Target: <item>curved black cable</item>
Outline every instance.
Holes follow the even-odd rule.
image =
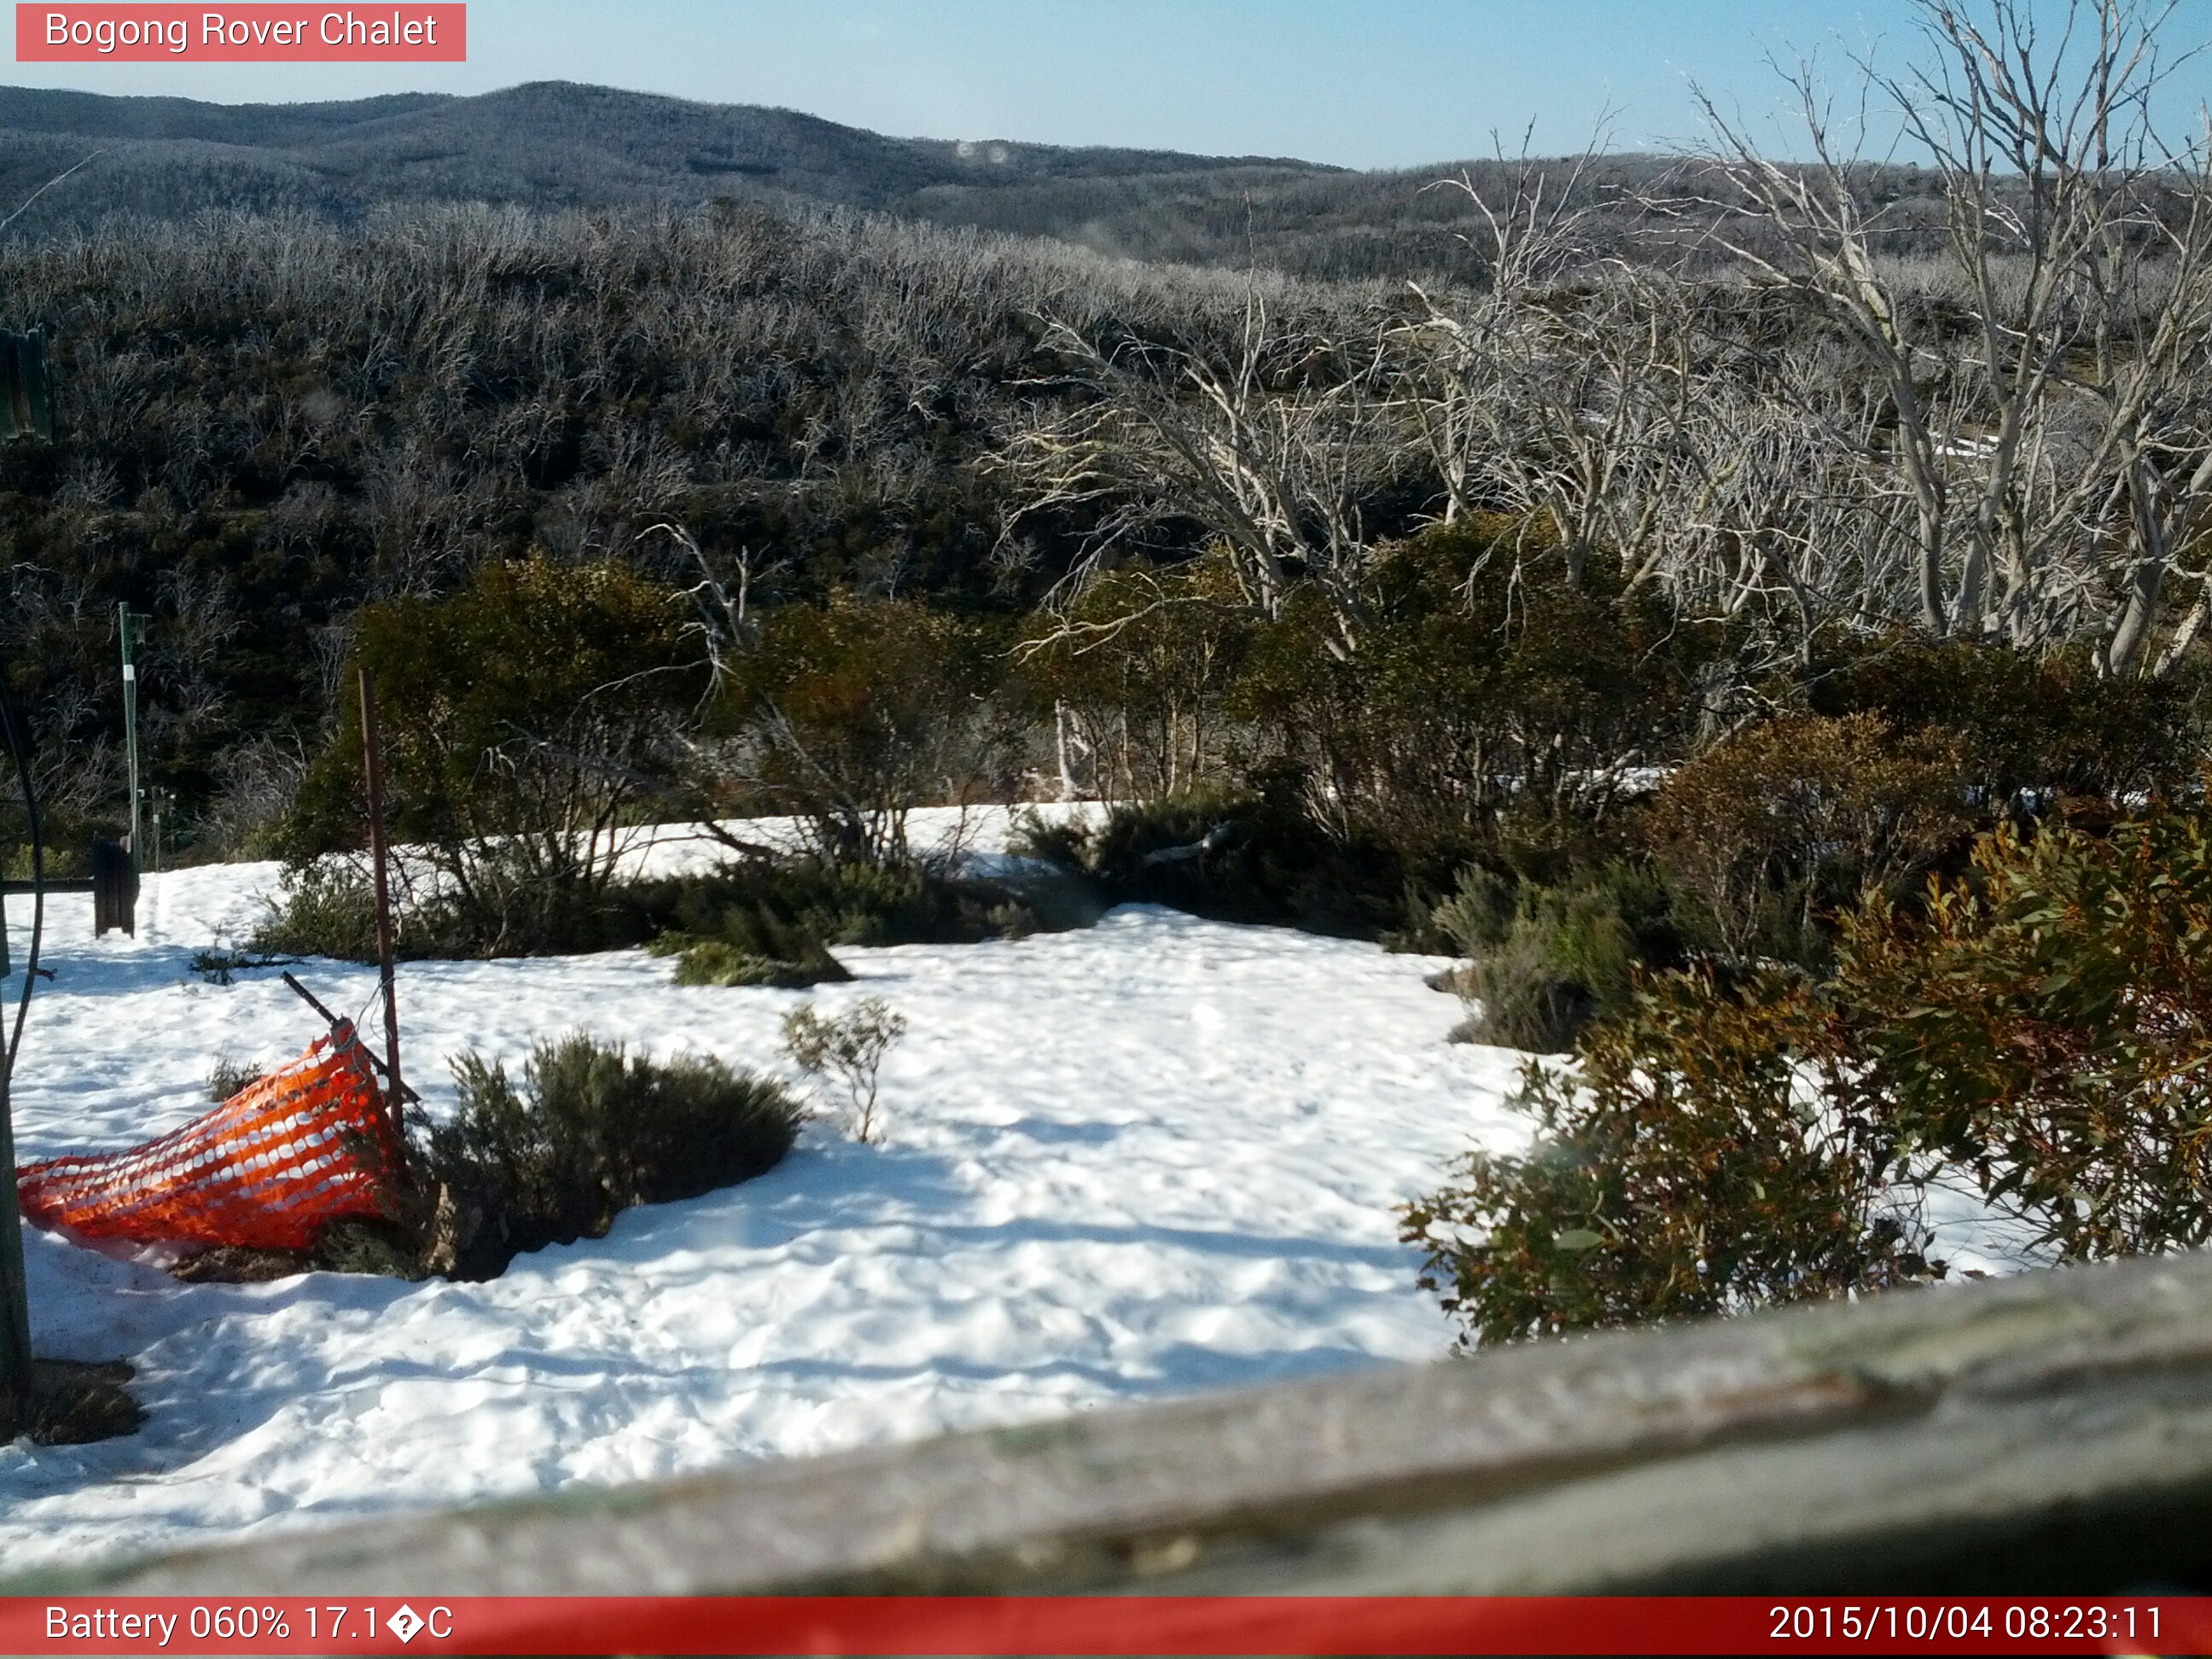
[[[0,738],[4,740],[13,759],[26,809],[32,856],[33,903],[30,942],[14,1029],[4,1055],[8,1073],[11,1076],[27,1023],[27,1011],[36,983],[43,929],[44,878],[43,833],[36,790],[31,772],[29,739],[3,677],[0,678]]]

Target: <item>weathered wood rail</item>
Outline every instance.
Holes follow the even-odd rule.
[[[166,1594],[524,1594],[1073,1590],[1416,1592],[2113,1590],[2212,1584],[2212,1255],[2185,1255],[1499,1352],[1420,1367],[1382,1370],[672,1481],[270,1539],[144,1564],[22,1580],[0,1589]]]

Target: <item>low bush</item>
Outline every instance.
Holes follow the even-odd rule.
[[[193,1250],[168,1265],[170,1275],[186,1283],[268,1283],[317,1270],[417,1280],[428,1276],[420,1230],[405,1218],[343,1218],[327,1224],[305,1249],[220,1245]]]
[[[343,1218],[327,1225],[318,1237],[305,1265],[309,1269],[418,1280],[427,1276],[419,1243],[406,1228],[389,1222],[361,1218]]]
[[[695,711],[709,677],[696,637],[684,627],[678,595],[618,562],[558,562],[539,550],[526,559],[483,562],[462,587],[441,598],[404,597],[366,605],[352,623],[356,659],[388,689],[381,713],[388,830],[410,854],[394,868],[402,948],[410,956],[526,957],[639,942],[636,915],[621,902],[625,829],[656,809],[692,804],[683,781]],[[357,854],[365,838],[362,710],[349,674],[330,744],[307,766],[282,840],[298,878],[264,936],[321,954],[361,957],[368,908]]]
[[[465,890],[447,872],[393,867],[394,952],[402,959],[480,959],[579,953],[634,946],[651,938],[655,929],[648,886],[635,883],[580,885],[544,880],[532,870],[526,848],[491,846],[448,861],[468,865]],[[314,956],[362,962],[376,959],[374,894],[365,861],[356,854],[324,854],[287,869],[246,946],[264,955]]]
[[[955,875],[924,864],[842,866],[803,857],[747,860],[702,875],[619,882],[572,902],[538,905],[519,890],[509,903],[492,903],[483,886],[469,905],[449,902],[443,886],[428,879],[395,895],[395,951],[404,959],[579,953],[652,944],[659,953],[682,957],[680,982],[699,984],[811,983],[846,977],[830,953],[831,946],[964,942],[1087,926],[1100,910],[1085,882],[1045,876],[985,879]],[[368,961],[375,957],[374,902],[368,876],[357,858],[331,854],[289,870],[247,945],[255,952]]]
[[[1511,930],[1519,908],[1521,882],[1483,866],[1468,866],[1460,872],[1451,895],[1431,908],[1429,931],[1440,937],[1444,947],[1472,960],[1484,957],[1503,944]]]
[[[2020,1221],[2028,1249],[2069,1262],[2212,1243],[2212,816],[2159,809],[2096,831],[2061,822],[2002,827],[1978,838],[1964,873],[1936,880],[1913,906],[1872,890],[1841,918],[1829,977],[1771,969],[1728,973],[1708,967],[1654,976],[1626,1013],[1585,1031],[1571,1069],[1529,1068],[1522,1098],[1540,1131],[1526,1157],[1468,1156],[1455,1167],[1455,1181],[1407,1207],[1407,1234],[1431,1249],[1427,1279],[1475,1340],[1697,1315],[1933,1277],[1915,1196],[1937,1176],[1973,1186],[1990,1206]]]
[[[1792,1055],[1814,1014],[1803,981],[1768,976],[1742,992],[1700,972],[1666,976],[1624,1018],[1592,1027],[1571,1071],[1530,1062],[1517,1103],[1536,1118],[1537,1139],[1523,1156],[1470,1152],[1454,1164],[1452,1182],[1403,1208],[1404,1237],[1428,1252],[1422,1281],[1460,1324],[1462,1346],[1709,1315],[1926,1279],[1940,1273],[1915,1211],[1887,1179],[1899,1154],[1893,1131],[1871,1113],[1834,1113],[1798,1092]]]
[[[2130,796],[2176,793],[2190,785],[2204,745],[2200,708],[2204,672],[2192,661],[2161,678],[2114,678],[2100,673],[2086,648],[2052,655],[2033,654],[1997,645],[1887,640],[1860,644],[1815,665],[1810,695],[1812,711],[1823,715],[1872,714],[1893,732],[1937,731],[1957,744],[1977,808],[1987,820],[2003,815],[2023,795],[2078,795],[2118,803]]]
[[[1086,875],[1091,866],[1095,831],[1091,823],[1074,816],[1049,820],[1034,808],[1024,808],[1014,815],[1006,836],[1006,852],[1016,857],[1033,860],[1072,875]]]
[[[322,957],[350,961],[374,961],[376,955],[376,919],[373,887],[355,860],[340,856],[325,856],[286,869],[276,896],[263,900],[266,912],[247,941],[249,950],[258,953]]]
[[[840,588],[818,605],[791,603],[759,619],[748,647],[726,659],[711,724],[726,739],[744,794],[758,810],[794,816],[811,852],[837,866],[902,866],[909,860],[907,823],[915,806],[948,799],[1006,799],[1004,713],[992,696],[1004,675],[1004,641],[987,621],[907,599],[869,599]]]
[[[1455,1038],[1542,1053],[1564,1051],[1592,1018],[1616,1012],[1628,1002],[1636,959],[1635,943],[1613,899],[1601,890],[1529,889],[1501,941],[1475,961],[1461,980],[1462,991],[1477,1010],[1453,1035]]]
[[[1723,643],[1715,628],[1687,620],[1608,556],[1595,555],[1571,571],[1546,524],[1479,513],[1378,548],[1360,576],[1363,622],[1357,651],[1343,650],[1335,610],[1310,588],[1299,592],[1246,643],[1230,710],[1249,726],[1263,762],[1295,763],[1311,781],[1310,809],[1340,840],[1359,834],[1408,852],[1466,840],[1491,841],[1501,812],[1601,811],[1623,767],[1665,762],[1685,751],[1700,719],[1702,687]]]
[[[2022,831],[2008,825],[1979,841],[1967,874],[1936,887],[1925,905],[1909,909],[1874,898],[1845,921],[1832,987],[1841,1047],[1850,1062],[1831,1094],[1846,1109],[1885,1111],[1897,1131],[1973,1177],[1990,1200],[2023,1213],[2043,1249],[2071,1261],[2212,1243],[2212,821],[2202,811],[2153,812],[2094,834],[2059,822]]]
[[[1028,619],[1017,650],[1035,724],[1052,729],[1049,764],[1064,792],[1116,801],[1170,799],[1214,775],[1226,764],[1235,727],[1226,708],[1246,646],[1257,624],[1226,559],[1211,551],[1182,564],[1155,569],[1136,562],[1094,577],[1063,611],[1036,613]]]
[[[786,1050],[794,1063],[810,1073],[835,1079],[847,1094],[854,1136],[865,1143],[875,1139],[879,1069],[884,1056],[907,1029],[906,1021],[877,997],[862,997],[842,1014],[824,1018],[808,1006],[793,1011],[785,1017],[782,1026]]]
[[[34,1360],[31,1368],[30,1407],[27,1421],[21,1426],[34,1444],[47,1446],[80,1445],[134,1434],[143,1425],[145,1412],[125,1388],[135,1373],[128,1363]]]
[[[1871,713],[1834,717],[1798,716],[1768,721],[1743,731],[1672,773],[1656,793],[1644,829],[1654,855],[1703,927],[1699,943],[1735,963],[1765,957],[1816,966],[1828,952],[1827,915],[1853,902],[1866,885],[1897,890],[1967,838],[1972,830],[1965,750],[1956,737],[1932,727],[1899,732]]]
[[[262,1078],[264,1073],[258,1066],[238,1061],[228,1054],[220,1056],[210,1069],[206,1085],[207,1097],[216,1104],[226,1103]]]
[[[830,953],[812,940],[801,940],[774,956],[747,950],[724,939],[696,939],[672,933],[656,939],[650,948],[653,954],[676,956],[675,985],[688,987],[766,987],[776,988],[801,988],[818,982],[847,981],[852,976]]]
[[[836,865],[803,857],[734,865],[708,876],[639,886],[633,900],[661,931],[652,946],[657,953],[678,956],[678,984],[801,986],[850,978],[831,952],[831,946],[971,942],[1090,925],[1100,909],[1081,880],[1042,873],[1020,878],[984,879],[953,875],[926,865]]]
[[[1674,915],[1675,896],[1657,877],[1640,866],[1617,861],[1581,873],[1566,886],[1547,887],[1474,866],[1462,872],[1453,895],[1432,908],[1430,929],[1470,962],[1449,983],[1475,1006],[1475,1012],[1452,1033],[1453,1038],[1550,1054],[1566,1049],[1591,1019],[1617,1015],[1630,1006],[1637,970],[1680,966],[1683,945]]]
[[[452,1120],[429,1129],[421,1160],[432,1184],[444,1192],[438,1230],[451,1232],[440,1268],[464,1277],[494,1277],[514,1254],[604,1234],[624,1207],[690,1198],[762,1174],[779,1163],[793,1145],[802,1115],[797,1102],[775,1082],[736,1071],[709,1057],[655,1062],[578,1034],[534,1047],[517,1085],[503,1066],[468,1054],[453,1065],[461,1100]]]
[[[1372,939],[1404,929],[1410,920],[1408,894],[1442,887],[1464,848],[1419,853],[1360,828],[1342,834],[1323,826],[1305,809],[1304,777],[1292,771],[1263,775],[1257,791],[1204,789],[1158,802],[1115,806],[1090,841],[1087,871],[1108,901],[1160,903],[1218,921],[1291,926],[1324,934]],[[1410,906],[1425,918],[1428,903]]]
[[[241,971],[291,965],[297,958],[250,951],[237,951],[217,947],[194,952],[187,963],[191,971],[216,986],[228,987],[234,983],[235,975]]]

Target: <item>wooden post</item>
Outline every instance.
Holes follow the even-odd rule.
[[[366,785],[377,918],[377,940],[387,1050],[386,1071],[389,1086],[388,1109],[394,1137],[403,1137],[403,1103],[406,1094],[401,1072],[396,1006],[394,941],[389,894],[388,855],[384,815],[380,737],[377,720],[373,673],[366,666],[358,671]]]

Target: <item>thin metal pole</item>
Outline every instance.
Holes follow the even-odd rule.
[[[389,1114],[395,1137],[403,1133],[403,1104],[406,1090],[401,1074],[396,1002],[394,940],[389,896],[388,856],[384,813],[382,757],[372,672],[365,666],[358,671],[366,784],[377,917],[377,938],[387,1052],[386,1070],[389,1084]]]
[[[137,716],[137,682],[132,650],[135,618],[127,601],[118,605],[125,712],[130,806],[130,849],[135,866],[143,866],[144,851],[141,833],[141,791]]]

